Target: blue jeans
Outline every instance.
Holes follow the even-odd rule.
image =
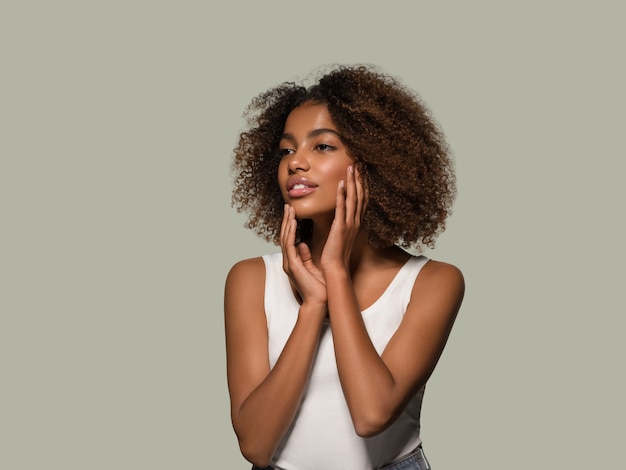
[[[409,454],[390,464],[380,467],[380,470],[430,470],[431,468],[429,463],[424,453],[421,445]]]
[[[421,444],[413,451],[409,454],[402,457],[398,460],[394,462],[379,468],[378,470],[432,470],[423,451]],[[267,467],[262,469],[253,465],[252,470],[273,470],[273,467]]]

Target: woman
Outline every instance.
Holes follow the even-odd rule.
[[[421,101],[395,79],[367,66],[336,66],[309,88],[287,82],[256,97],[247,110],[249,129],[241,134],[235,153],[234,207],[250,212],[248,227],[280,246],[280,252],[242,261],[232,267],[225,285],[225,316],[228,378],[232,420],[242,453],[256,468],[318,469],[430,468],[421,446],[419,419],[424,388],[444,348],[464,295],[464,280],[455,266],[410,253],[405,249],[431,246],[444,228],[455,194],[455,181],[451,160],[442,134]]]

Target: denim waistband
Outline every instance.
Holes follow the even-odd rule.
[[[391,463],[378,468],[377,470],[431,470],[430,465],[425,455],[421,444],[413,450],[413,451]]]
[[[401,457],[397,460],[389,464],[377,468],[376,470],[431,470],[430,465],[425,455],[421,444],[411,452]],[[253,465],[252,470],[275,470],[272,466],[261,468]]]

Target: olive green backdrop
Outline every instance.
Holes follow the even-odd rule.
[[[253,96],[276,84],[302,76],[321,65],[333,63],[375,63],[421,93],[446,132],[457,162],[459,193],[455,213],[432,256],[461,266],[466,276],[467,295],[448,346],[428,386],[423,410],[423,440],[435,469],[616,468],[621,460],[624,414],[624,245],[624,59],[624,9],[615,2],[362,2],[320,1],[316,2],[62,1],[4,2],[0,8],[0,364],[0,467],[4,469],[246,469],[229,422],[223,334],[222,289],[227,270],[237,260],[275,250],[241,227],[245,219],[230,208],[229,158],[243,124],[241,112]]]

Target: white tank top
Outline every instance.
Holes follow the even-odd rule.
[[[356,434],[341,387],[335,360],[331,326],[326,322],[322,328],[318,349],[313,365],[311,375],[296,417],[279,445],[271,463],[274,468],[288,470],[355,470],[375,468],[391,462],[408,453],[420,444],[420,414],[424,387],[415,395],[395,422],[383,432],[371,438],[362,438]],[[411,257],[400,270],[382,295],[369,307],[362,312],[366,328],[376,350],[381,354],[400,323],[406,310],[416,277],[428,260],[425,256]],[[282,268],[282,253],[276,253],[263,256],[266,268],[265,307],[268,328],[270,368],[274,366],[296,322],[300,306],[292,292],[288,278]]]

